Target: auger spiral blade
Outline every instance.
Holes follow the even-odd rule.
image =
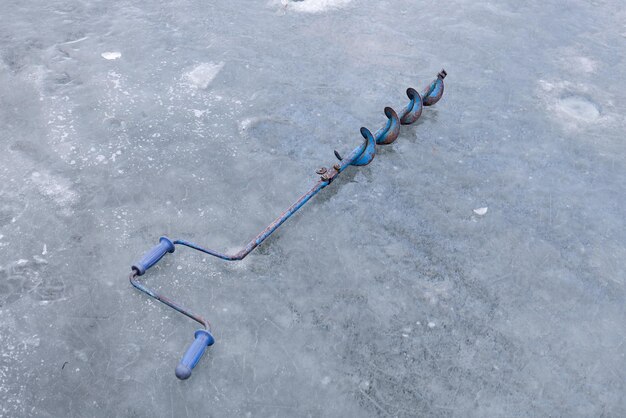
[[[364,150],[354,158],[350,163],[350,165],[357,166],[363,166],[369,164],[374,158],[376,151],[376,142],[373,136],[367,128],[363,127],[360,130],[360,131],[365,140],[360,147]]]
[[[385,126],[377,131],[374,135],[377,144],[390,144],[395,141],[398,137],[400,132],[400,121],[398,116],[396,112],[390,107],[385,107],[384,113],[388,120]]]
[[[437,103],[441,98],[444,92],[444,79],[447,75],[446,71],[442,69],[438,74],[437,79],[432,82],[427,90],[427,93],[423,95],[423,102],[424,106],[431,106]]]
[[[404,111],[404,115],[401,119],[401,125],[409,125],[415,122],[421,116],[423,108],[422,97],[416,90],[412,88],[408,88],[406,92],[407,95],[410,100]]]

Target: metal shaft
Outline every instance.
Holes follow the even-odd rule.
[[[352,153],[345,158],[341,158],[341,163],[325,173],[322,178],[310,190],[304,194],[285,211],[261,232],[249,242],[237,253],[231,254],[222,253],[215,250],[209,249],[188,241],[180,239],[175,240],[173,244],[186,246],[207,254],[229,261],[236,261],[244,258],[266,239],[279,227],[313,197],[320,191],[331,183],[333,179],[350,165],[351,157],[356,157],[359,152],[358,146]],[[428,102],[428,106],[436,103],[439,99],[441,95],[434,101],[429,98],[431,93],[436,88],[437,80],[427,87],[422,95],[424,104]],[[403,110],[397,117],[402,121],[408,115],[411,109],[408,105]],[[438,75],[438,80],[443,80],[447,74],[443,69]],[[379,136],[384,133],[386,125],[377,131],[375,136]]]

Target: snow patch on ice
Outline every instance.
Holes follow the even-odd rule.
[[[115,60],[121,57],[121,53],[119,52],[104,52],[100,54],[104,59],[109,60]]]
[[[77,201],[77,195],[71,188],[71,184],[67,179],[44,172],[38,172],[36,171],[31,174],[31,181],[37,188],[40,193],[44,196],[50,198],[68,214],[69,207]]]
[[[560,66],[562,66],[564,71],[580,74],[590,74],[595,73],[598,67],[598,62],[595,60],[587,56],[581,55],[581,49],[579,45],[573,45],[567,47],[561,48],[555,51],[554,55]]]
[[[300,1],[286,0],[280,0],[280,4],[287,10],[293,10],[298,12],[311,13],[318,13],[328,11],[328,10],[339,9],[346,6],[352,0],[304,0]]]
[[[206,89],[209,85],[215,78],[224,66],[224,62],[216,63],[210,63],[203,63],[197,66],[192,70],[186,73],[186,78],[195,86],[200,89]]]
[[[581,56],[574,58],[574,62],[577,68],[581,71],[585,73],[594,73],[597,66],[597,62],[589,58]]]
[[[483,207],[475,209],[473,211],[476,215],[483,216],[487,213],[488,209],[488,207]]]

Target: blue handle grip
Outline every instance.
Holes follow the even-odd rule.
[[[167,253],[171,253],[175,251],[175,247],[172,241],[164,236],[159,239],[159,244],[154,247],[143,256],[140,261],[136,262],[131,268],[136,271],[139,276],[143,275],[145,271],[154,265]]]
[[[184,380],[190,377],[192,373],[192,370],[196,365],[204,353],[207,347],[214,343],[214,337],[206,330],[196,330],[194,335],[195,339],[176,368],[175,373],[178,379]]]

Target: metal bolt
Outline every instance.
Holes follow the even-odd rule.
[[[334,169],[338,172],[340,171],[341,167],[338,163],[337,163],[333,165],[333,169]]]
[[[317,168],[316,173],[321,175],[326,173],[327,172],[327,168],[323,167],[322,167],[318,169]]]

